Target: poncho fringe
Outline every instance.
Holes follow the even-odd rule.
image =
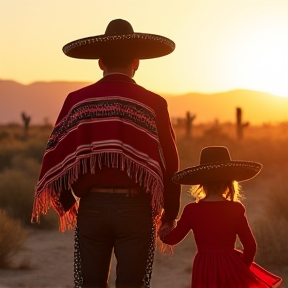
[[[152,197],[151,202],[151,206],[157,216],[160,213],[163,206],[163,180],[151,169],[138,163],[122,153],[101,152],[96,154],[95,151],[90,155],[84,155],[86,157],[76,158],[72,166],[64,168],[61,173],[57,173],[56,176],[52,177],[48,180],[49,176],[49,171],[46,175],[38,184],[36,190],[32,214],[32,222],[40,223],[40,214],[46,215],[51,206],[52,206],[58,214],[60,218],[60,231],[71,230],[75,229],[78,206],[78,200],[69,211],[65,212],[59,200],[61,191],[71,189],[71,185],[78,179],[79,174],[83,174],[88,173],[95,174],[97,169],[101,169],[103,164],[111,168],[116,168],[126,172],[129,177],[134,179],[139,186],[143,187],[146,193],[150,193]],[[45,182],[45,187],[40,185]],[[55,170],[50,172],[54,174]],[[88,170],[90,166],[90,172]]]

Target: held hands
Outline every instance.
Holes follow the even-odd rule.
[[[161,213],[163,214],[157,219],[156,224],[157,222],[156,229],[157,233],[157,237],[156,237],[158,245],[157,245],[159,248],[161,253],[165,253],[166,250],[167,252],[167,247],[170,252],[169,254],[173,254],[173,248],[171,245],[165,244],[165,236],[170,233],[171,230],[175,227],[176,227],[176,222],[175,220],[167,219],[167,216],[166,218],[165,213]]]
[[[170,222],[163,223],[160,227],[158,231],[158,236],[163,243],[164,241],[164,239],[167,234],[176,226],[176,221],[170,221],[172,222],[168,221]]]

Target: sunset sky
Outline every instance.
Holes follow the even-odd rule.
[[[190,92],[212,93],[241,88],[262,91],[281,96],[288,97],[288,0],[282,0],[163,0],[52,0],[0,0],[0,79],[17,81],[23,84],[27,84],[37,81],[79,81],[96,82],[102,75],[96,61],[72,59],[63,54],[62,48],[66,43],[80,38],[103,34],[107,25],[112,19],[121,18],[129,21],[136,32],[151,33],[165,36],[176,42],[176,50],[171,54],[162,58],[141,61],[140,67],[135,76],[137,83],[157,92],[176,94]]]

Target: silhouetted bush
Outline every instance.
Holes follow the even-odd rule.
[[[5,211],[0,209],[0,268],[9,268],[12,264],[12,256],[16,254],[22,247],[26,239],[27,234],[25,230],[23,229],[19,220],[9,218]]]
[[[36,179],[28,175],[29,171],[22,170],[18,169],[8,169],[0,174],[0,208],[5,209],[10,217],[16,218],[20,220],[24,224],[30,223],[32,205],[33,203],[33,199],[34,187]]]
[[[41,141],[28,141],[24,144],[19,143],[12,145],[0,145],[2,146],[0,152],[0,171],[3,171],[4,169],[11,168],[13,165],[13,158],[15,158],[15,156],[25,158],[31,158],[39,163],[41,163],[45,149],[45,144]]]
[[[42,162],[42,159],[45,151],[46,143],[38,142],[29,142],[25,150],[21,151],[23,152],[21,153],[27,157],[33,158],[35,160],[40,163]]]
[[[34,197],[35,185],[37,181],[40,168],[40,163],[32,158],[25,158],[22,154],[16,155],[11,159],[10,168],[3,171],[0,175],[0,208],[4,209],[9,216],[20,220],[25,225],[31,225],[31,215]],[[54,228],[58,227],[58,218],[51,211],[48,216],[42,219],[41,224],[37,225],[32,225],[32,227],[39,228]]]

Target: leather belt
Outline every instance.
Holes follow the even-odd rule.
[[[89,192],[98,193],[114,193],[131,194],[138,194],[140,193],[139,189],[135,188],[119,188],[101,187],[91,187],[89,191]]]

